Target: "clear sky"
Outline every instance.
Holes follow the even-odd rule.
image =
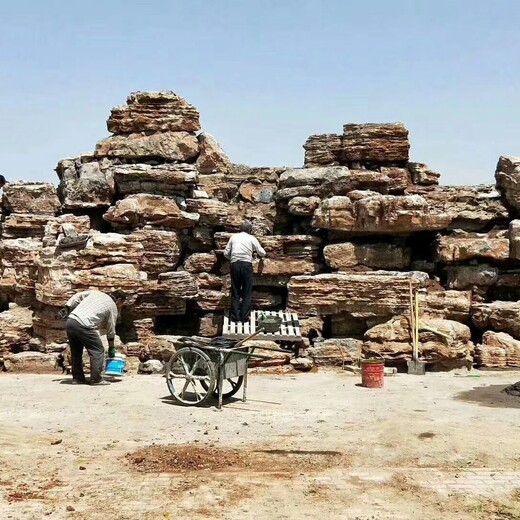
[[[303,165],[303,143],[311,133],[341,133],[343,122],[404,122],[410,131],[412,160],[425,162],[442,173],[442,184],[492,183],[498,155],[520,155],[520,2],[516,0],[154,0],[143,2],[132,0],[19,0],[0,3],[0,171],[10,180],[58,180],[53,170],[58,160],[93,150],[96,142],[108,134],[105,122],[113,106],[124,103],[128,93],[138,90],[174,90],[199,108],[203,129],[214,135],[234,162],[257,166]]]

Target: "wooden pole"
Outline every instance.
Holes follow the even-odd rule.
[[[415,317],[414,321],[415,331],[415,345],[414,360],[417,361],[419,357],[419,304],[419,300],[417,291],[414,292],[415,300]]]
[[[410,330],[412,350],[412,357],[414,360],[415,352],[415,328],[414,309],[413,290],[412,285],[412,281],[410,278],[409,283],[409,290],[410,312]]]

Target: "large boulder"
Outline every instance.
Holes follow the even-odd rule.
[[[32,305],[34,301],[35,291],[35,282],[37,278],[37,261],[42,245],[40,240],[29,238],[21,238],[17,239],[8,239],[0,241],[0,291],[10,296],[11,300],[22,305]]]
[[[438,185],[440,174],[437,172],[430,169],[426,164],[422,163],[413,162],[409,162],[407,166],[409,172],[410,172],[412,183],[416,185],[428,186],[431,185]]]
[[[276,183],[263,181],[260,179],[252,179],[244,181],[240,184],[238,192],[243,199],[253,203],[258,203],[267,204],[272,202],[277,189]]]
[[[199,186],[207,193],[210,198],[215,198],[223,202],[227,202],[241,198],[249,202],[267,204],[271,203],[277,188],[278,178],[284,172],[286,168],[280,167],[251,167],[240,164],[233,164],[223,172],[217,173],[206,173],[199,176]]]
[[[467,231],[483,231],[489,229],[493,226],[504,225],[509,221],[508,211],[502,202],[500,194],[493,185],[461,186],[417,186],[413,185],[406,190],[407,194],[420,195],[433,210],[450,216],[449,229],[459,229]]]
[[[403,168],[392,166],[381,166],[379,169],[382,175],[388,177],[389,181],[388,188],[388,192],[391,194],[401,194],[410,186],[411,182],[411,174],[407,168]]]
[[[362,331],[365,323],[378,323],[397,314],[409,312],[409,293],[410,279],[413,286],[428,289],[420,292],[418,297],[422,314],[432,318],[443,318],[465,322],[469,317],[471,298],[471,291],[446,291],[442,288],[432,284],[426,273],[415,272],[370,271],[362,273],[345,273],[323,274],[312,276],[293,276],[288,283],[289,296],[288,306],[302,315],[348,315],[348,320],[342,332],[336,331],[338,335],[351,337],[351,328]]]
[[[402,123],[369,123],[367,124],[346,124],[343,126],[342,149],[342,154],[345,160],[349,162],[392,163],[407,163],[409,156],[409,150],[408,131]]]
[[[184,263],[184,267],[188,272],[193,273],[208,272],[212,271],[216,264],[217,260],[215,253],[195,253],[187,257]]]
[[[180,96],[171,91],[162,91],[158,92],[135,92],[130,94],[127,99],[127,104],[113,108],[107,122],[108,131],[116,134],[149,133],[170,131],[175,132],[183,131],[188,132],[196,132],[200,129],[199,114],[196,108]]]
[[[52,373],[56,371],[56,367],[57,355],[38,352],[32,352],[28,351],[14,354],[7,354],[4,358],[4,370],[17,373]]]
[[[404,273],[388,271],[375,271],[363,273],[345,273],[323,274],[312,276],[293,276],[288,285],[289,295],[288,306],[299,313],[307,315],[333,315],[342,312],[347,312],[357,317],[365,318],[378,316],[389,317],[401,312],[405,312],[409,307],[409,291],[410,281],[416,286],[425,286],[428,282],[428,274],[419,272],[412,272]]]
[[[497,187],[500,191],[506,204],[517,213],[520,211],[520,157],[506,156],[501,156],[498,161],[495,174],[496,184]]]
[[[516,368],[520,367],[520,341],[514,338],[509,334],[501,332],[486,331],[483,335],[482,344],[477,345],[475,349],[475,360],[478,366],[497,368],[515,367]]]
[[[304,163],[305,167],[323,166],[332,165],[337,165],[341,163],[342,145],[342,136],[335,134],[317,134],[309,136],[309,137],[303,147],[305,151],[305,156]]]
[[[127,136],[121,136],[117,135],[100,140],[96,145],[94,155],[99,158],[103,157],[123,159],[127,160],[146,159],[157,159],[182,162],[195,160],[199,152],[199,145],[195,135],[185,132],[165,132],[148,135],[136,134],[130,134]]]
[[[6,185],[3,192],[2,205],[5,211],[9,213],[41,214],[54,215],[60,208],[60,202],[54,185],[50,183],[32,182],[14,182]]]
[[[463,322],[468,321],[472,302],[472,292],[468,290],[464,291],[454,290],[445,290],[441,288],[434,289],[430,288],[425,292],[418,293],[418,299],[421,311],[423,315],[433,318],[439,318]]]
[[[203,132],[197,136],[199,143],[199,155],[196,162],[197,169],[201,174],[205,174],[219,172],[227,172],[231,167],[231,162],[229,158],[212,135],[204,132]]]
[[[32,311],[28,308],[19,306],[15,304],[10,304],[8,310],[0,313],[0,354],[8,352],[17,352],[28,349],[32,334]]]
[[[224,282],[222,277],[208,273],[197,273],[195,275],[198,291],[198,298],[195,305],[199,309],[203,311],[210,312],[221,311],[229,307],[230,303],[230,292],[224,286]]]
[[[201,217],[199,222],[201,226],[207,226],[211,227],[222,226],[226,226],[233,217],[238,214],[238,206],[234,203],[228,203],[213,199],[187,199],[187,208],[189,212],[198,214]]]
[[[181,210],[174,199],[157,195],[138,194],[131,195],[117,202],[114,206],[110,207],[103,217],[107,221],[114,224],[126,227],[141,227],[147,224],[151,225],[181,229],[195,226],[199,220],[199,215]]]
[[[182,339],[182,336],[167,335],[152,335],[143,341],[127,344],[127,350],[130,355],[140,355],[140,357],[145,357],[149,359],[154,359],[167,362],[180,346],[183,345],[178,341]]]
[[[126,263],[103,265],[89,269],[76,269],[73,264],[61,266],[58,259],[55,264],[47,265],[40,265],[38,280],[35,286],[37,300],[45,305],[59,307],[64,305],[71,296],[78,292],[93,289],[109,292],[120,289],[130,294],[136,294],[146,286],[147,274],[139,270],[137,265]]]
[[[47,235],[46,239],[48,247],[44,248],[39,258],[40,276],[44,276],[45,270],[61,270],[65,280],[69,279],[71,273],[75,271],[86,270],[105,265],[129,263],[155,278],[160,273],[171,271],[177,267],[182,250],[180,238],[176,231],[161,230],[148,226],[126,235],[115,233],[102,233],[95,231],[90,231],[89,238],[84,247],[63,249],[56,247],[56,239],[52,240],[51,235]]]
[[[186,199],[187,207],[188,211],[200,215],[199,225],[203,228],[217,228],[224,229],[228,231],[237,231],[245,219],[251,221],[253,228],[253,233],[258,236],[268,235],[272,233],[276,216],[276,208],[274,203],[268,204],[258,204],[240,201],[227,203],[214,199]]]
[[[106,207],[112,204],[115,194],[115,186],[110,161],[105,159],[96,160],[91,156],[85,155],[80,157],[61,160],[56,167],[56,171],[60,180],[59,193],[63,208],[69,210],[102,207]]]
[[[429,367],[435,370],[447,370],[464,366],[472,367],[474,346],[471,340],[471,333],[469,327],[456,321],[437,319],[421,318],[419,332],[419,353],[420,359],[426,362]],[[377,325],[366,332],[363,350],[365,357],[382,356],[385,360],[402,364],[412,359],[412,352],[411,333],[408,318],[397,316],[383,324]]]
[[[333,338],[314,342],[311,348],[308,349],[308,355],[313,361],[316,366],[326,365],[341,366],[345,364],[350,364],[359,360],[361,356],[362,344],[361,340],[349,338]]]
[[[160,273],[156,279],[142,281],[134,290],[129,292],[134,293],[134,301],[129,307],[128,311],[134,319],[152,318],[163,315],[184,315],[186,312],[186,300],[193,300],[199,297],[196,279],[190,273],[183,271],[171,271],[173,272]]]
[[[116,233],[103,233],[96,231],[91,231],[88,241],[84,247],[63,249],[50,246],[43,249],[38,260],[39,269],[68,269],[72,274],[76,271],[91,269],[95,267],[121,263],[126,263],[138,266],[145,250],[142,244],[130,236]]]
[[[360,192],[355,192],[347,196],[335,196],[324,200],[315,212],[312,222],[313,227],[349,232],[355,234],[363,233],[382,234],[409,233],[423,231],[439,230],[448,227],[452,219],[448,214],[437,210],[429,205],[423,197],[417,195],[399,196]]]
[[[474,326],[479,329],[486,330],[490,329],[494,331],[508,333],[516,339],[520,341],[520,302],[500,301],[495,301],[490,303],[486,303],[474,304],[471,309],[471,319]]]
[[[390,178],[378,171],[355,169],[350,169],[344,166],[329,166],[327,167],[299,168],[286,169],[281,175],[278,184],[278,190],[275,196],[275,200],[286,200],[296,197],[307,197],[316,196],[325,197],[333,195],[345,195],[354,190],[370,190],[381,193],[387,193],[391,182]]]
[[[375,243],[361,244],[349,242],[325,245],[323,252],[327,265],[336,270],[347,270],[359,266],[363,266],[376,269],[405,269],[409,266],[411,253],[410,248],[388,243]]]
[[[186,163],[151,165],[150,164],[125,164],[114,166],[112,170],[118,193],[122,195],[126,195],[143,193],[161,195],[176,195],[185,194],[196,185],[198,178],[197,171],[194,165]]]
[[[181,239],[178,232],[174,230],[162,230],[153,228],[153,226],[145,226],[144,228],[135,230],[129,235],[129,239],[134,241],[142,246],[142,255],[139,261],[140,269],[148,274],[150,278],[155,277],[161,273],[171,272],[177,268],[182,252],[182,246]]]
[[[320,197],[316,196],[302,197],[298,196],[293,198],[289,200],[288,205],[288,209],[289,213],[295,216],[312,216],[321,203]]]
[[[49,220],[53,216],[42,214],[18,213],[13,213],[5,218],[2,229],[2,239],[29,238],[42,238],[45,232],[45,228]]]
[[[469,233],[462,231],[456,231],[450,235],[445,236],[439,235],[436,242],[436,260],[446,263],[459,262],[471,260],[488,260],[499,261],[508,259],[510,246],[506,231],[495,231],[485,233]]]
[[[53,305],[48,305],[37,302],[34,312],[32,324],[32,330],[34,337],[46,346],[54,344],[66,344],[67,338],[65,327],[66,320],[60,318],[58,313],[67,300],[63,299],[62,301]]]

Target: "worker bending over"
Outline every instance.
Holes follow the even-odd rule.
[[[115,330],[119,308],[125,304],[126,294],[122,291],[115,291],[109,295],[100,291],[93,290],[78,293],[69,299],[65,307],[61,312],[62,317],[67,317],[66,330],[71,351],[72,384],[85,384],[86,380],[83,369],[82,357],[85,346],[90,358],[91,375],[90,380],[90,385],[105,385],[110,383],[102,378],[104,367],[105,352],[99,331],[99,327],[106,326],[109,349],[109,357],[114,357],[116,352],[114,344]]]
[[[253,276],[253,254],[255,253],[261,258],[265,257],[266,253],[256,238],[251,234],[252,230],[252,224],[248,221],[244,221],[240,228],[240,232],[233,234],[229,240],[224,252],[224,256],[231,261],[231,298],[232,302],[231,311],[231,320],[236,321],[248,322],[250,317]]]

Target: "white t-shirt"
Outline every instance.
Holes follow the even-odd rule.
[[[231,263],[238,261],[243,261],[251,263],[253,262],[253,253],[256,252],[259,257],[263,257],[267,254],[255,237],[245,232],[241,232],[239,233],[233,234],[229,240],[224,252],[224,256],[229,259],[230,259]]]

